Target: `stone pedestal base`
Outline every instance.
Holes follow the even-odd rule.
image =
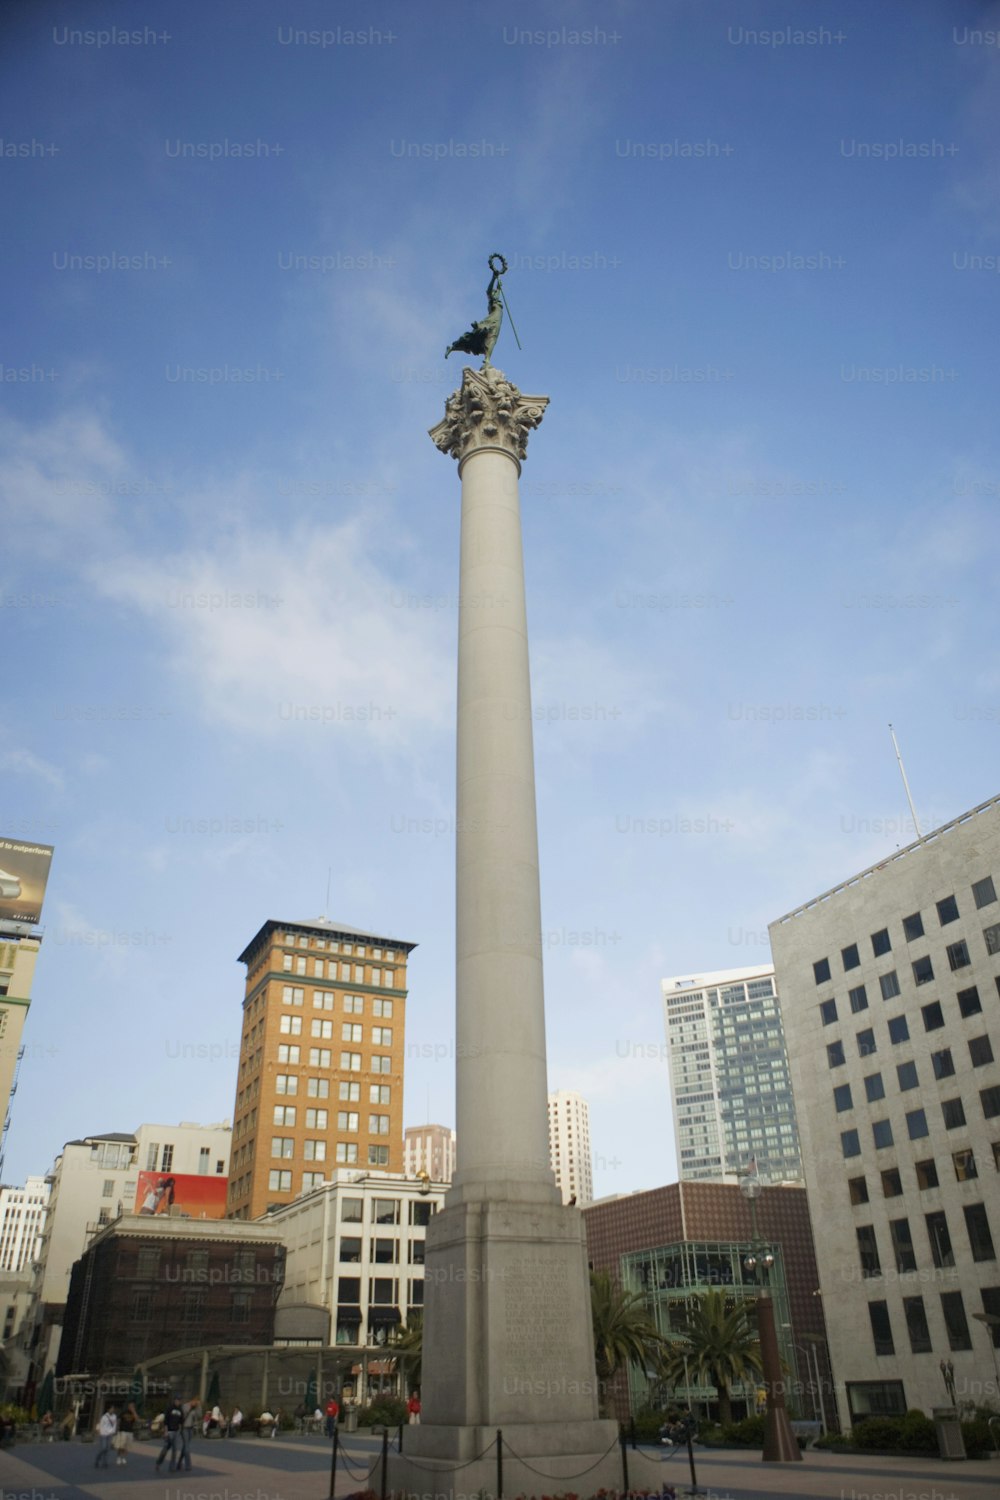
[[[587,1424],[557,1425],[542,1423],[518,1425],[502,1429],[504,1442],[502,1476],[504,1497],[532,1496],[570,1492],[587,1498],[601,1489],[620,1492],[625,1488],[617,1422],[595,1421]],[[414,1500],[496,1500],[499,1488],[494,1428],[429,1428],[406,1428],[403,1455],[390,1455],[387,1486],[392,1494]],[[663,1485],[663,1471],[659,1462],[629,1448],[627,1455],[629,1488],[656,1491]],[[434,1456],[438,1448],[445,1449],[448,1456]],[[468,1449],[469,1459],[453,1456]],[[424,1439],[433,1433],[433,1437],[425,1450]]]

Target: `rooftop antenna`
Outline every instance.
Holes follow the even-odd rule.
[[[890,734],[898,763],[913,823],[918,839],[923,843],[923,838],[902,759],[892,724],[889,725]]]

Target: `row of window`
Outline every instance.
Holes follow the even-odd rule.
[[[303,1017],[292,1014],[283,1014],[280,1018],[279,1032],[283,1035],[299,1036],[303,1034]],[[331,1019],[317,1019],[311,1020],[310,1035],[315,1039],[333,1039],[335,1022]],[[362,1023],[342,1022],[341,1027],[340,1040],[361,1044],[364,1040]],[[371,1044],[377,1046],[392,1046],[392,1028],[383,1026],[374,1026],[371,1032]]]
[[[281,1043],[276,1051],[278,1064],[297,1065],[301,1063],[301,1048],[296,1044]],[[320,1048],[310,1048],[308,1052],[308,1065],[313,1067],[332,1068],[332,1049]],[[346,1072],[362,1072],[362,1054],[341,1051],[339,1066],[340,1070]],[[370,1059],[366,1072],[389,1074],[392,1070],[392,1059],[388,1056],[373,1055]]]
[[[369,1260],[375,1263],[388,1264],[398,1263],[400,1259],[400,1241],[395,1238],[374,1238],[369,1239]],[[338,1260],[342,1263],[356,1264],[362,1261],[363,1241],[361,1237],[345,1237],[340,1240]],[[425,1240],[421,1238],[408,1241],[408,1263],[424,1265],[425,1261]]]
[[[960,1097],[941,1101],[943,1121],[946,1131],[964,1127],[967,1121],[964,1103]],[[906,1113],[905,1117],[908,1137],[911,1141],[926,1138],[930,1134],[925,1109],[921,1107]],[[895,1144],[891,1122],[886,1119],[871,1122],[874,1146],[879,1150],[890,1148]],[[1000,1113],[1000,1085],[980,1091],[980,1100],[985,1118],[992,1118]],[[857,1127],[841,1132],[842,1154],[845,1160],[861,1155],[860,1135]]]
[[[922,1007],[920,1012],[925,1032],[931,1032],[942,1028],[946,1025],[941,1003],[935,1000]],[[908,1018],[904,1015],[889,1018],[887,1025],[890,1044],[897,1045],[910,1039]],[[859,1057],[869,1056],[877,1051],[874,1030],[866,1027],[854,1035]],[[974,1066],[981,1066],[985,1062],[993,1061],[992,1048],[988,1035],[970,1039],[970,1053],[983,1057],[983,1062],[975,1062]],[[826,1046],[828,1065],[832,1070],[846,1063],[845,1043],[839,1039]],[[967,1008],[963,1010],[963,1016],[967,1018],[981,1008],[978,992],[974,987],[972,991],[961,992],[967,997]],[[976,1043],[976,1049],[974,1053],[972,1042]]]
[[[206,1304],[206,1289],[187,1287],[181,1294],[180,1307],[171,1313],[182,1325],[200,1324],[204,1319]],[[155,1293],[151,1289],[135,1288],[132,1293],[130,1312],[132,1321],[140,1323],[153,1321]],[[230,1293],[229,1322],[236,1324],[249,1324],[253,1298],[252,1291],[234,1291]],[[218,1319],[218,1308],[213,1304],[213,1319]],[[160,1308],[160,1317],[164,1316]]]
[[[982,1011],[982,1002],[976,985],[955,993],[961,1015],[964,1020]],[[932,1002],[922,1009],[926,1029],[931,1030],[945,1024],[940,1002]],[[889,974],[881,976],[879,982],[883,1000],[888,1000],[900,995],[897,972],[892,970]],[[838,1022],[837,1003],[835,997],[820,1003],[819,1010],[823,1027]],[[867,992],[864,985],[848,992],[853,1014],[868,1008]],[[1000,975],[996,980],[998,990],[1000,994]]]
[[[359,1145],[355,1142],[337,1142],[335,1148],[334,1158],[337,1165],[355,1165],[359,1163]],[[270,1169],[268,1180],[269,1191],[291,1192],[293,1175],[291,1169]],[[375,1167],[387,1167],[389,1163],[389,1146],[369,1145],[367,1152],[367,1165]],[[305,1172],[302,1177],[302,1191],[321,1186],[326,1180],[322,1172]],[[326,1142],[314,1142],[317,1154],[311,1156],[306,1151],[305,1160],[326,1160]],[[250,1177],[248,1173],[245,1186],[240,1184],[238,1190],[234,1192],[234,1197],[239,1197],[249,1190]]]
[[[995,1059],[990,1036],[984,1035],[968,1039],[969,1058],[974,1069],[992,1063]],[[930,1055],[934,1078],[939,1081],[955,1075],[956,1071],[952,1050],[950,1046]],[[916,1062],[909,1060],[896,1065],[898,1085],[902,1093],[920,1086]],[[881,1070],[863,1077],[866,1100],[870,1103],[883,1099],[886,1092]],[[838,1113],[853,1109],[852,1085],[848,1083],[834,1087],[833,1094],[835,1108]],[[840,1065],[832,1062],[831,1067]]]
[[[343,983],[365,984],[365,966],[330,960],[315,958],[313,962],[312,978],[326,978]],[[284,953],[282,963],[282,972],[307,977],[307,958]],[[394,988],[394,971],[390,969],[372,968],[370,983],[376,987]]]
[[[992,876],[988,876],[970,886],[976,907],[980,909],[995,902],[997,897]],[[957,899],[953,893],[936,903],[939,924],[943,927],[958,919],[960,915]],[[918,911],[902,919],[903,935],[908,943],[925,935],[922,914]],[[890,951],[892,946],[888,928],[883,928],[870,935],[873,956],[878,957]],[[840,950],[844,973],[860,966],[861,961],[858,945],[853,943]],[[827,982],[832,978],[829,958],[825,957],[813,962],[815,981],[817,985]],[[1000,925],[985,931],[996,933],[1000,945]],[[992,953],[1000,951],[999,947],[990,947],[990,940],[987,936],[988,951]]]
[[[312,1009],[319,1011],[331,1012],[335,1010],[336,995],[333,991],[313,990]],[[372,1015],[377,1018],[392,1019],[394,1000],[380,997],[370,997]],[[345,994],[341,996],[344,1013],[361,1015],[365,1013],[365,996]],[[297,1007],[304,1006],[304,989],[300,987],[284,986],[282,992],[282,1004]]]
[[[978,1263],[997,1259],[985,1206],[982,1202],[963,1205],[966,1229],[973,1260]],[[953,1268],[956,1263],[946,1213],[939,1210],[924,1215],[930,1255],[934,1267],[940,1269]],[[917,1271],[918,1263],[908,1218],[902,1217],[888,1221],[896,1273],[902,1274]],[[855,1227],[862,1274],[865,1278],[883,1275],[875,1228],[870,1224]]]
[[[308,937],[303,934],[288,933],[284,937],[276,932],[274,941],[291,947],[308,948],[359,957],[369,956],[374,959],[389,962],[402,962],[402,955],[394,950],[373,946],[369,955],[365,944],[356,944],[346,941],[342,942],[321,937]]]
[[[950,1351],[968,1351],[974,1347],[961,1291],[950,1291],[939,1293],[943,1320]],[[923,1296],[903,1297],[903,1309],[911,1351],[915,1354],[933,1352]],[[868,1304],[875,1351],[877,1356],[894,1355],[896,1351],[888,1305],[885,1301],[875,1301]],[[988,1317],[1000,1315],[1000,1288],[982,1288],[982,1301]]]

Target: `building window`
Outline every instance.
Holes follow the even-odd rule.
[[[326,1130],[328,1127],[328,1111],[324,1109],[307,1108],[305,1122],[307,1129],[317,1130]]]
[[[847,1159],[860,1155],[861,1151],[858,1131],[854,1129],[841,1132],[842,1151],[843,1157]]]
[[[869,1194],[865,1177],[864,1176],[848,1179],[850,1203],[854,1205],[865,1204],[869,1202]]]
[[[883,955],[891,950],[891,942],[888,929],[884,928],[879,931],[871,934],[871,943],[874,956],[878,957]]]
[[[943,1027],[945,1023],[940,1003],[936,1001],[922,1007],[922,1014],[925,1031],[929,1032]]]
[[[304,1143],[303,1160],[321,1162],[326,1160],[326,1141],[316,1139],[306,1139]]]
[[[879,978],[880,991],[884,1002],[900,995],[900,987],[896,971],[890,971]]]
[[[338,1142],[336,1145],[336,1162],[339,1164],[356,1164],[358,1159],[358,1144],[355,1142]]]
[[[231,1292],[230,1321],[234,1324],[246,1324],[250,1322],[252,1302],[252,1293],[244,1290]]]
[[[278,1063],[298,1065],[300,1059],[300,1047],[296,1044],[292,1045],[283,1043],[278,1046]]]
[[[843,966],[846,973],[860,965],[860,960],[858,948],[856,944],[851,944],[841,950]]]
[[[132,1293],[131,1307],[130,1314],[133,1322],[151,1322],[153,1302],[152,1292],[148,1289],[135,1288]]]
[[[962,1127],[966,1124],[966,1119],[963,1102],[959,1096],[942,1102],[942,1110],[945,1128],[949,1130]]]
[[[391,1086],[383,1084],[373,1084],[369,1086],[369,1103],[376,1104],[388,1105],[391,1101]]]
[[[853,1103],[850,1083],[835,1087],[833,1094],[835,1108],[838,1113],[853,1109]]]
[[[971,1149],[965,1148],[954,1153],[952,1157],[956,1180],[965,1181],[976,1179],[978,1175],[974,1154]]]
[[[988,1119],[1000,1115],[1000,1086],[993,1086],[980,1091],[980,1098],[984,1116]]]
[[[277,1094],[282,1095],[296,1095],[298,1091],[298,1079],[297,1075],[277,1074],[275,1080],[275,1089]]]
[[[863,1057],[874,1054],[877,1051],[875,1042],[874,1031],[870,1028],[861,1031],[856,1034],[856,1038],[859,1056]]]
[[[163,1147],[160,1170],[164,1172],[170,1171],[173,1165],[174,1149],[173,1144],[165,1144]]]
[[[377,1224],[400,1224],[400,1204],[398,1199],[374,1199],[373,1204],[373,1222]]]
[[[987,876],[972,885],[972,891],[977,909],[993,903],[997,898],[993,880],[991,876]]]
[[[361,1054],[342,1052],[340,1058],[340,1066],[342,1071],[360,1072],[362,1064]]]
[[[435,1210],[435,1205],[426,1201],[410,1201],[409,1221],[411,1226],[424,1227],[428,1225]]]
[[[199,1152],[198,1175],[208,1175],[210,1162],[210,1148],[206,1147],[201,1147]]]
[[[373,1055],[371,1061],[370,1072],[387,1074],[391,1073],[391,1056],[387,1055],[385,1056]]]
[[[939,1184],[938,1175],[934,1159],[926,1159],[915,1163],[915,1169],[918,1187],[920,1191],[937,1188]]]
[[[341,1102],[360,1102],[360,1082],[343,1081],[339,1083],[338,1095]]]
[[[925,1219],[933,1263],[936,1268],[950,1268],[954,1266],[954,1256],[945,1213],[941,1211],[925,1214]]]
[[[389,1150],[388,1146],[381,1146],[369,1145],[368,1150],[368,1164],[371,1166],[387,1166],[389,1161]]]
[[[114,1179],[107,1179],[103,1181],[102,1195],[104,1198],[108,1198],[112,1197],[114,1193],[115,1183]]]
[[[903,1298],[903,1304],[911,1350],[914,1354],[932,1351],[932,1345],[922,1296],[913,1296]]]
[[[389,999],[373,998],[372,1014],[377,1018],[392,1019],[393,1013],[393,1000]]]
[[[909,1138],[914,1140],[926,1137],[929,1133],[925,1110],[922,1108],[906,1113],[906,1120]]]
[[[862,1275],[865,1279],[881,1275],[881,1269],[874,1229],[870,1224],[856,1227],[856,1234]]]
[[[908,1040],[909,1036],[908,1024],[905,1016],[898,1016],[890,1019],[888,1023],[888,1030],[890,1042],[895,1045]]]
[[[313,1018],[311,1025],[311,1037],[318,1039],[332,1039],[333,1035],[333,1023],[332,1019],[327,1019]]]
[[[893,1145],[893,1135],[890,1120],[873,1121],[872,1127],[874,1143],[877,1149],[887,1149]]]
[[[895,1353],[890,1320],[886,1301],[877,1301],[868,1304],[875,1351],[876,1356],[892,1355]]]
[[[339,1111],[337,1118],[337,1127],[339,1131],[347,1133],[357,1133],[359,1129],[359,1116],[358,1112],[350,1111]]]
[[[341,1202],[341,1221],[347,1223],[363,1223],[363,1214],[364,1202],[363,1198],[345,1197]]]
[[[340,1240],[339,1253],[339,1259],[340,1263],[360,1264],[362,1255],[362,1239],[358,1237],[345,1237]]]
[[[296,1106],[276,1105],[273,1112],[273,1124],[279,1126],[295,1126],[296,1120]]]
[[[940,924],[944,926],[958,919],[959,911],[956,898],[953,894],[936,903]]]
[[[271,1147],[271,1158],[292,1158],[294,1154],[294,1138],[277,1136],[272,1138]]]
[[[883,1170],[881,1174],[882,1188],[884,1197],[889,1198],[902,1195],[903,1191],[900,1172],[897,1168]]]
[[[978,1262],[997,1259],[984,1203],[966,1204],[963,1209],[973,1260]]]
[[[904,935],[907,941],[912,941],[924,935],[924,928],[920,912],[917,912],[903,918],[903,927]]]
[[[387,1135],[390,1133],[389,1128],[390,1116],[381,1114],[370,1114],[368,1122],[368,1131],[369,1135]]]
[[[890,1221],[890,1231],[897,1273],[903,1274],[917,1270],[916,1258],[908,1219],[904,1217]]]
[[[376,1237],[371,1240],[370,1255],[372,1262],[379,1264],[392,1264],[398,1262],[399,1256],[399,1247],[398,1240],[390,1237],[382,1238]]]
[[[830,980],[831,976],[830,964],[828,958],[824,958],[813,963],[814,974],[816,984],[819,985]]]
[[[943,1316],[948,1336],[950,1350],[955,1351],[967,1351],[972,1349],[972,1343],[961,1291],[940,1293]]]
[[[924,956],[913,962],[911,966],[915,984],[919,986],[933,981],[934,976],[932,963],[929,956]]]
[[[187,1287],[182,1293],[181,1316],[180,1320],[182,1324],[192,1325],[202,1323],[204,1315],[205,1293],[202,1288],[193,1288]]]
[[[156,1248],[141,1248],[138,1253],[136,1273],[139,1279],[153,1279],[159,1276],[160,1250]]]
[[[877,1072],[864,1078],[866,1097],[869,1103],[885,1098],[885,1089],[881,1073]]]
[[[950,1048],[946,1048],[931,1055],[932,1066],[935,1079],[940,1080],[954,1075],[955,1069],[952,1054]]]
[[[919,1086],[917,1071],[915,1062],[909,1061],[897,1065],[897,1078],[900,1091],[907,1091]]]
[[[838,1020],[836,1002],[835,998],[821,1002],[820,1009],[821,1020],[824,1026],[835,1023]]]
[[[970,965],[971,959],[966,941],[963,939],[948,946],[946,950],[951,970],[955,971]]]
[[[852,1012],[857,1013],[868,1008],[868,1001],[865,984],[854,988],[849,991],[849,999]]]
[[[961,1016],[967,1018],[982,1011],[982,1005],[976,985],[956,993],[959,1005]]]
[[[983,930],[983,934],[986,945],[987,951],[991,956],[1000,953],[1000,924],[995,924]]]
[[[839,1040],[827,1045],[828,1066],[832,1069],[836,1068],[845,1064],[845,1058],[843,1042]]]
[[[376,1046],[392,1046],[392,1028],[386,1027],[373,1027],[372,1032],[372,1044]]]
[[[363,1039],[363,1027],[361,1023],[356,1023],[346,1022],[342,1024],[342,1041],[360,1043]]]
[[[984,1035],[969,1039],[968,1046],[973,1067],[977,1068],[994,1062],[994,1055],[989,1035]]]

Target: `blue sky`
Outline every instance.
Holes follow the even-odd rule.
[[[471,2],[144,4],[10,6],[5,17],[0,166],[11,232],[3,246],[0,596],[8,672],[0,746],[0,832],[56,846],[4,1177],[44,1171],[67,1138],[147,1121],[217,1120],[232,1114],[243,973],[235,958],[264,919],[330,917],[419,943],[410,967],[406,1123],[453,1122],[453,758],[459,481],[427,437],[461,371],[443,348],[485,310],[486,256],[501,250],[522,352],[505,326],[494,359],[523,390],[552,398],[522,475],[543,893],[550,1083],[588,1096],[599,1196],[676,1179],[659,995],[662,976],[767,961],[766,923],[914,837],[886,725],[895,723],[924,827],[937,825],[998,791],[996,311],[1000,257],[1000,58],[995,4],[661,3],[493,7]]]

